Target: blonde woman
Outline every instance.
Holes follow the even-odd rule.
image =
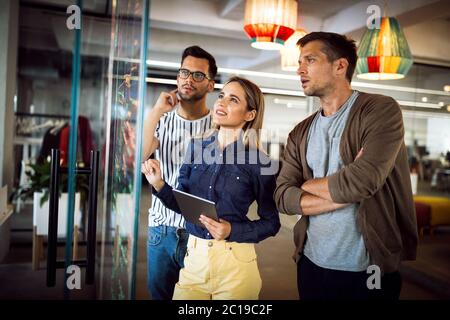
[[[188,148],[185,161],[180,170],[177,189],[215,202],[219,218],[219,222],[201,215],[200,220],[205,228],[186,222],[186,228],[189,233],[188,248],[178,282],[175,287],[173,299],[180,300],[258,299],[262,283],[257,264],[254,244],[276,234],[280,227],[279,217],[273,197],[275,187],[276,173],[266,169],[272,167],[270,160],[260,147],[260,130],[262,126],[264,110],[264,97],[258,86],[246,79],[233,76],[224,86],[214,106],[213,114],[214,130],[200,139],[193,139]],[[150,184],[154,187],[155,194],[168,208],[180,213],[171,188],[162,178],[158,161],[149,159],[142,166],[142,170]],[[247,217],[249,207],[256,200],[258,207],[259,220],[250,221]]]

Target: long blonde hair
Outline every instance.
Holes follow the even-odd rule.
[[[242,128],[243,132],[242,139],[243,144],[247,147],[263,150],[261,140],[261,132],[263,121],[265,104],[264,95],[258,86],[249,80],[238,76],[232,76],[224,85],[224,86],[232,82],[238,82],[244,91],[247,104],[248,111],[256,110],[256,114],[254,119],[245,123],[244,127]],[[213,132],[220,129],[220,125],[214,124],[211,130],[205,133],[205,137],[211,136]]]

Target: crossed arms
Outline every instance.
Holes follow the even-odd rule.
[[[353,162],[348,164],[332,175],[322,178],[306,180],[303,175],[305,163],[301,161],[299,144],[301,139],[298,130],[289,136],[280,173],[277,180],[277,186],[274,197],[280,212],[288,214],[315,215],[335,210],[371,197],[383,186],[395,163],[400,148],[403,143],[404,137],[403,119],[398,104],[390,98],[386,97],[383,102],[370,104],[366,109],[361,125],[361,145],[365,148],[359,151]]]

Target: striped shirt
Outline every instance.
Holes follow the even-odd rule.
[[[212,125],[212,116],[210,111],[206,116],[196,120],[188,120],[184,119],[177,114],[177,109],[161,117],[158,123],[155,134],[159,141],[159,149],[156,150],[155,157],[160,161],[162,174],[162,178],[172,187],[176,187],[180,168],[183,163],[186,149],[191,137],[199,135],[210,129]],[[185,219],[180,215],[165,207],[157,197],[152,197],[152,204],[149,210],[149,226],[157,226],[162,225],[185,228]]]

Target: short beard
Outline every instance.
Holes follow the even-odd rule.
[[[323,91],[325,90],[321,89],[313,89],[315,88],[312,89],[308,91],[304,91],[304,92],[306,96],[319,97],[323,96]]]
[[[333,85],[329,84],[330,85],[326,85],[321,88],[311,88],[311,91],[309,92],[304,91],[305,95],[310,96],[312,96],[320,98],[324,96],[329,92],[333,91],[334,87]]]
[[[186,96],[180,92],[179,93],[180,96],[182,101],[188,102],[193,103],[191,102],[196,102],[203,99],[207,93],[206,91],[204,92],[199,92],[189,97],[190,96]]]

